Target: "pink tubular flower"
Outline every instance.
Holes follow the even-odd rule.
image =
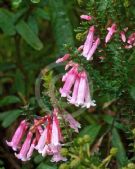
[[[40,136],[43,132],[43,130],[41,126],[38,126],[37,128],[40,134]]]
[[[133,45],[135,42],[135,33],[132,33],[128,38],[128,39],[127,43],[133,46]]]
[[[126,39],[125,32],[123,31],[120,32],[121,40],[124,42],[126,42]]]
[[[53,115],[53,120],[52,129],[52,133],[51,144],[55,145],[59,145],[61,140],[62,142],[63,140],[63,139],[60,127],[58,117],[57,118],[58,114],[58,109],[54,108]]]
[[[89,86],[88,80],[85,82],[87,83],[87,87],[86,92],[84,105],[82,107],[90,108],[92,106],[96,106],[95,102],[96,101],[91,99],[91,98]]]
[[[57,117],[55,113],[53,116],[52,132],[51,143],[51,144],[55,145],[59,145],[60,143],[60,138],[59,131],[59,127]]]
[[[60,63],[65,61],[69,59],[70,55],[71,54],[65,54],[62,58],[58,58],[56,61],[56,63]]]
[[[70,69],[64,76],[63,74],[62,81],[63,82],[65,82],[66,81],[68,76],[69,76],[70,72],[71,74],[74,68]],[[70,65],[68,64],[65,66],[70,67]]]
[[[91,106],[95,106],[94,100],[93,102],[91,99],[89,87],[87,76],[86,72],[84,71],[83,71],[79,73],[78,70],[79,67],[73,67],[73,68],[70,69],[68,73],[65,73],[67,74],[63,76],[63,80],[65,83],[63,88],[61,89],[60,90],[61,95],[65,97],[67,97],[68,102],[75,105],[76,106],[80,106],[88,108]],[[70,72],[71,74],[74,69],[75,68],[76,72],[74,74],[74,78],[72,81],[72,76],[70,76]]]
[[[78,89],[78,93],[76,101],[76,104],[77,106],[82,105],[84,104],[85,94],[86,96],[87,82],[86,84],[87,77],[86,72],[81,72],[80,79],[80,81]]]
[[[71,114],[68,114],[64,115],[65,122],[66,120],[68,122],[70,127],[75,130],[75,132],[79,133],[77,132],[79,132],[78,128],[81,128],[81,126],[79,122],[75,120]]]
[[[72,87],[75,81],[77,72],[77,68],[75,67],[73,67],[72,71],[69,71],[65,79],[65,83],[63,87],[64,88],[60,88],[61,97],[67,97],[69,95],[70,91],[70,90]]]
[[[84,20],[90,21],[92,18],[91,16],[87,15],[81,15],[80,18]]]
[[[30,160],[31,157],[35,148],[36,140],[37,139],[33,139],[32,143],[27,154],[27,160]]]
[[[107,37],[106,35],[105,42],[108,43],[109,42],[113,35],[116,31],[116,24],[112,24],[112,26],[108,28],[107,27],[108,32]]]
[[[71,104],[75,104],[76,102],[77,97],[78,93],[78,89],[80,81],[80,78],[78,77],[76,77],[75,83],[72,95],[72,97],[68,96],[68,100]],[[78,75],[79,77],[79,74]]]
[[[87,36],[86,40],[84,44],[83,51],[82,55],[85,57],[87,57],[88,54],[92,46],[94,36],[94,32],[95,30],[94,26],[91,26],[89,30],[89,32]]]
[[[16,154],[15,152],[15,154],[17,158],[22,160],[23,161],[27,161],[28,160],[27,155],[28,152],[30,148],[31,140],[33,135],[32,132],[29,132],[27,135],[26,139],[25,140],[19,153],[20,154]]]
[[[97,48],[100,43],[100,39],[98,37],[93,44],[88,54],[87,55],[87,60],[92,60],[92,57],[95,52]]]
[[[38,143],[35,148],[37,150],[39,151],[37,152],[41,153],[43,150],[46,142],[47,136],[47,129],[46,127],[41,135],[41,137],[39,139]]]
[[[25,131],[26,131],[28,126],[25,120],[23,120],[20,124],[16,131],[15,132],[12,138],[11,142],[6,141],[7,145],[11,147],[12,147],[13,150],[16,151],[24,135]]]

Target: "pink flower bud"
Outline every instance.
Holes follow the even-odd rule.
[[[128,39],[127,43],[131,45],[133,45],[135,42],[135,33],[132,33],[128,38]]]
[[[108,43],[116,31],[116,24],[112,24],[112,26],[108,28],[107,27],[108,33],[105,39],[105,42]]]
[[[69,59],[70,55],[71,54],[65,54],[63,57],[56,60],[56,63],[60,63],[65,61]]]
[[[92,20],[92,17],[88,15],[81,15],[80,17],[81,19],[89,21]]]
[[[81,45],[78,49],[79,53],[80,52],[83,50],[84,46],[85,45]]]
[[[121,39],[123,42],[126,42],[126,39],[125,32],[121,31],[120,33]]]

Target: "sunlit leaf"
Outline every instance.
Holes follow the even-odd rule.
[[[115,146],[118,150],[116,157],[119,167],[125,166],[127,163],[127,158],[125,149],[122,142],[119,134],[117,130],[114,128],[112,131],[112,144],[114,148]]]
[[[5,128],[9,127],[21,114],[22,112],[22,110],[18,109],[14,110],[12,110],[5,112],[2,113],[3,117],[2,127],[3,126]]]
[[[1,7],[0,12],[0,27],[5,34],[8,35],[14,35],[16,32],[14,24],[14,18],[13,20],[14,14],[5,9],[2,9]]]
[[[8,96],[4,97],[4,98],[0,100],[0,107],[3,106],[4,106],[15,103],[19,103],[20,101],[20,99],[16,96]]]
[[[31,0],[32,3],[39,3],[41,1],[39,0]]]
[[[73,32],[71,24],[68,16],[66,10],[66,6],[63,1],[64,0],[50,0],[49,3],[52,17],[51,15],[52,20],[51,18],[52,24],[52,28],[54,33],[57,49],[58,53],[62,53],[63,45],[67,43],[71,43],[69,44],[74,45],[73,34]]]
[[[97,124],[92,124],[94,125],[90,125],[86,127],[80,132],[79,136],[84,136],[82,135],[88,134],[90,136],[91,140],[91,145],[93,143],[97,136],[101,128],[101,126]]]
[[[16,72],[14,76],[15,76],[14,82],[13,89],[15,92],[23,94],[25,96],[26,89],[25,86],[25,78],[22,72],[18,69],[17,71],[16,69]]]
[[[45,9],[39,8],[38,7],[33,11],[33,15],[34,14],[39,17],[46,20],[50,20],[50,18],[49,14]]]
[[[30,16],[28,20],[28,24],[33,31],[34,32],[37,34],[38,34],[38,24],[36,18],[34,16]]]
[[[43,47],[43,45],[39,38],[36,34],[30,27],[27,23],[22,20],[16,25],[16,29],[17,31],[28,44],[32,47],[37,50],[41,50]]]

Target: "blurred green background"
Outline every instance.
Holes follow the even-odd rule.
[[[0,119],[1,123],[0,136],[0,156],[1,160],[0,163],[1,169],[3,165],[7,168],[13,169],[17,169],[21,168],[21,162],[15,158],[13,152],[9,150],[9,149],[5,143],[5,140],[10,138],[15,129],[18,124],[16,120],[23,112],[22,108],[29,104],[33,104],[33,112],[35,107],[35,93],[34,89],[35,85],[35,80],[36,78],[44,67],[54,61],[60,56],[64,53],[63,45],[68,42],[74,46],[74,35],[73,31],[74,27],[78,24],[79,8],[74,8],[76,1],[68,0],[63,1],[61,0],[12,0],[0,0],[0,99],[0,112],[1,110]],[[41,159],[37,157],[34,163],[29,161],[26,165],[26,169],[35,168],[40,164]],[[37,169],[41,169],[44,167],[41,166]],[[12,125],[12,127],[8,126]]]

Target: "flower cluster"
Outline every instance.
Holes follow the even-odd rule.
[[[66,157],[61,156],[60,151],[62,146],[61,142],[64,142],[58,118],[58,109],[55,108],[52,114],[53,115],[47,115],[44,117],[39,118],[34,120],[34,123],[32,127],[29,122],[25,120],[21,121],[20,125],[19,126],[16,130],[10,142],[6,141],[7,145],[11,147],[16,152],[15,155],[17,158],[23,161],[29,161],[35,149],[44,157],[47,155],[52,155],[52,157],[51,161],[54,162],[62,161],[66,161]],[[75,132],[78,132],[78,128],[80,128],[80,124],[70,115],[68,114],[64,116],[65,121],[68,122],[69,126],[75,130]]]
[[[82,64],[80,63],[73,63],[69,53],[65,55],[61,58],[57,59],[56,63],[65,62],[63,61],[68,61],[68,62],[65,68],[66,70],[71,66],[73,67],[63,76],[62,81],[63,83],[64,81],[64,85],[60,90],[61,97],[66,97],[69,103],[76,105],[74,106],[79,106],[89,108],[92,106],[95,106],[95,101],[92,100],[91,97],[87,73],[84,67],[83,70],[82,69],[82,65],[85,67],[86,66]],[[95,53],[97,49],[100,44],[100,37],[97,36],[96,29],[94,25],[91,25],[89,29],[85,40],[83,45],[82,45],[78,48],[78,52],[81,54],[77,56],[79,57],[80,55],[84,57],[89,61],[93,60],[93,56]],[[120,37],[123,43],[127,42],[128,45],[125,46],[125,48],[132,48],[135,44],[135,33],[132,33],[126,40],[126,37],[125,33],[127,32],[128,28],[125,28],[124,30],[120,32]],[[105,46],[110,42],[114,35],[114,34],[118,32],[116,23],[114,23],[109,27],[107,29],[107,33],[104,40]],[[92,16],[86,15],[81,15],[80,18],[85,21],[90,22],[93,18]]]
[[[23,120],[15,132],[10,142],[6,141],[7,145],[11,147],[15,152],[15,156],[23,161],[31,160],[30,159],[35,149],[44,157],[48,155],[52,156],[51,162],[65,161],[67,160],[65,157],[61,156],[60,151],[64,141],[64,138],[60,127],[59,110],[55,107],[52,114],[41,117],[35,118],[32,125],[28,120]],[[69,103],[74,105],[78,107],[79,106],[89,108],[96,105],[94,100],[92,100],[91,95],[91,89],[89,85],[89,81],[87,73],[85,69],[85,64],[81,63],[81,59],[79,59],[79,64],[72,60],[71,54],[67,53],[61,58],[57,59],[56,63],[60,63],[66,61],[68,61],[65,67],[65,70],[68,70],[64,76],[63,74],[62,81],[65,84],[59,90],[61,97],[65,97]],[[93,61],[93,56],[97,50],[97,49],[100,44],[100,38],[101,37],[97,36],[95,25],[91,25],[87,31],[86,38],[84,42],[78,49],[78,57],[86,58],[87,61]],[[124,48],[132,48],[135,44],[135,33],[132,33],[127,39],[125,34],[128,29],[126,28],[120,32],[121,41],[128,44]],[[71,128],[76,132],[79,133],[80,124],[73,118],[71,114],[64,114],[62,119],[66,121]],[[110,27],[107,28],[107,34],[104,41],[105,45],[112,39],[114,35],[117,31],[117,26],[114,22]],[[94,18],[87,15],[81,15],[81,19],[88,22]]]
[[[89,108],[96,105],[94,100],[91,99],[91,96],[89,84],[87,73],[85,69],[81,67],[79,63],[75,63],[71,60],[70,56],[69,52],[68,54],[65,54],[62,58],[58,58],[56,61],[56,63],[64,62],[65,61],[69,60],[65,68],[66,71],[69,67],[71,67],[69,71],[62,77],[62,82],[64,82],[64,83],[63,87],[59,89],[61,96],[62,97],[66,97],[69,103],[70,103],[78,107],[79,106]],[[93,58],[93,56],[100,43],[100,38],[95,36],[95,27],[93,26],[92,25],[89,29],[86,39],[83,45],[82,45],[78,48],[78,52],[84,57],[87,59],[85,60],[92,60]],[[80,18],[86,21],[91,21],[92,17],[88,15],[81,15]]]
[[[60,92],[62,97],[67,97],[67,100],[70,101],[68,102],[77,106],[80,106],[88,108],[91,106],[95,106],[94,100],[93,102],[91,99],[89,85],[86,71],[80,71],[79,73],[79,66],[78,64],[74,64],[72,68],[63,76],[62,80],[64,83],[64,84],[63,88],[60,88]],[[73,90],[71,93],[72,88]]]

